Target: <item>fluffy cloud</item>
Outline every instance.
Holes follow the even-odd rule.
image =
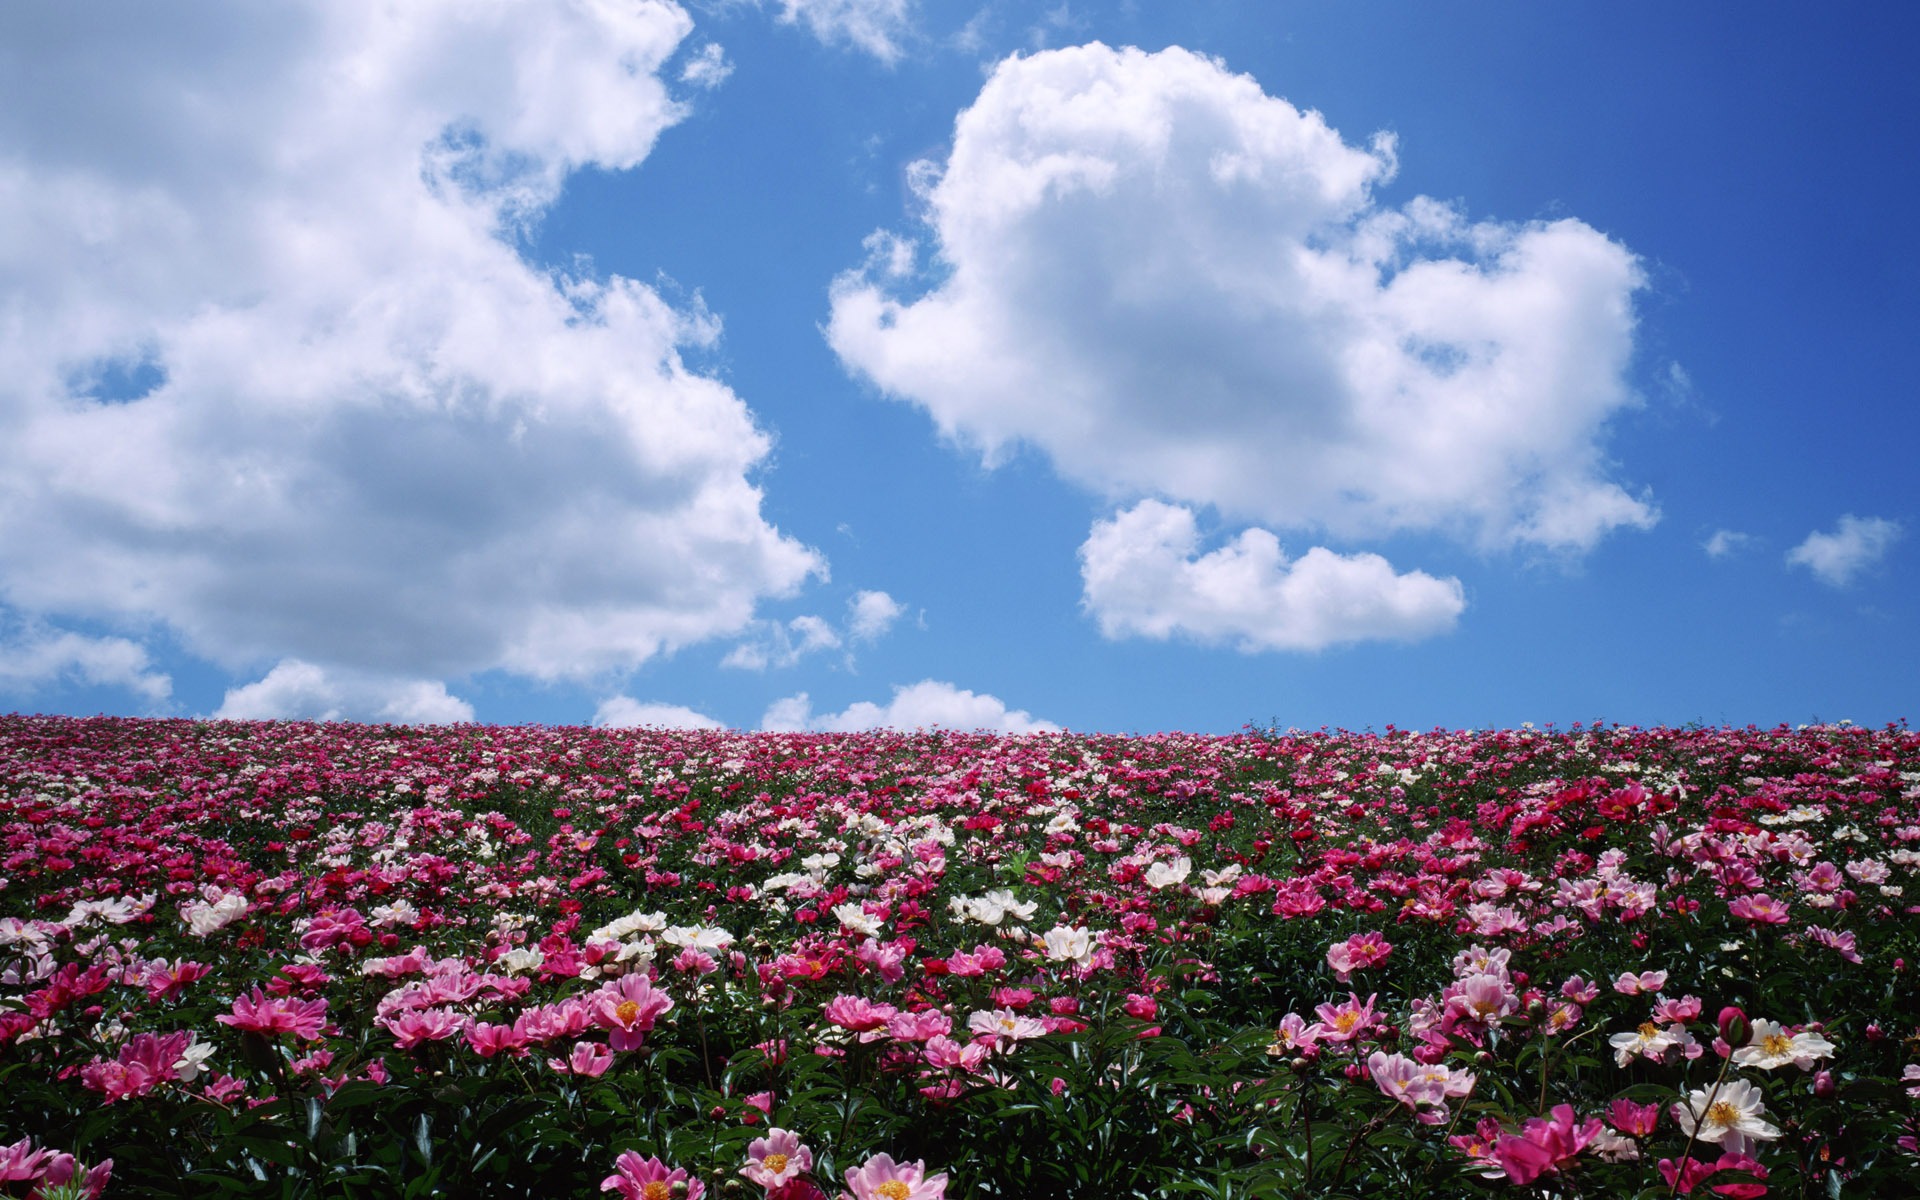
[[[1415,640],[1450,630],[1465,605],[1461,583],[1416,572],[1399,574],[1378,554],[1343,556],[1318,546],[1290,562],[1272,532],[1251,528],[1227,545],[1198,556],[1199,534],[1190,510],[1150,500],[1095,525],[1081,552],[1084,603],[1106,637],[1141,636],[1163,640],[1178,635],[1209,643],[1231,642],[1243,651],[1316,650],[1335,644],[1374,639]]]
[[[904,608],[886,592],[866,590],[858,593],[849,603],[849,635],[856,640],[871,641],[885,635],[904,612]]]
[[[1609,478],[1600,440],[1609,417],[1635,402],[1625,379],[1642,276],[1632,253],[1576,219],[1524,223],[1470,222],[1452,208],[1421,197],[1398,209],[1378,206],[1371,191],[1396,170],[1391,139],[1351,146],[1316,113],[1301,111],[1216,62],[1176,48],[1153,54],[1095,44],[1003,61],[956,124],[948,161],[922,171],[930,244],[883,232],[869,240],[869,262],[834,283],[828,339],[845,364],[888,394],[921,405],[947,435],[979,449],[990,463],[1022,441],[1042,448],[1064,475],[1109,496],[1159,495],[1282,527],[1314,527],[1354,537],[1429,528],[1481,544],[1585,549],[1613,528],[1652,524],[1654,509]]]
[[[856,732],[881,728],[902,729],[944,728],[966,731],[981,730],[1017,734],[1058,731],[1060,727],[1022,710],[1011,710],[993,695],[975,693],[942,681],[927,680],[895,689],[891,701],[884,706],[865,701],[857,702],[838,714],[814,714],[806,692],[774,702],[764,715],[761,728],[767,731],[795,731]]]
[[[1860,518],[1848,513],[1840,517],[1836,528],[1832,533],[1814,532],[1786,554],[1787,564],[1807,567],[1821,582],[1837,587],[1847,586],[1862,572],[1879,562],[1902,535],[1904,529],[1899,522],[1878,517]]]
[[[687,707],[661,703],[639,701],[624,695],[617,695],[602,702],[597,708],[592,722],[595,726],[612,728],[713,729],[725,728],[721,722]]]
[[[0,692],[22,694],[69,680],[95,686],[125,689],[156,705],[167,700],[173,691],[170,676],[155,669],[146,648],[124,637],[89,636],[29,622],[9,637],[0,638]]]
[[[222,719],[284,720],[371,720],[410,724],[450,724],[475,720],[472,705],[449,694],[444,685],[432,680],[405,679],[348,670],[331,670],[297,659],[282,660],[260,680],[228,690],[215,716]]]
[[[232,668],[289,658],[322,673],[315,680],[289,664],[229,696],[230,707],[327,712],[336,671],[437,677],[495,668],[539,678],[590,676],[745,627],[761,598],[792,594],[823,562],[767,523],[752,479],[770,445],[739,396],[683,365],[681,349],[716,338],[717,323],[630,280],[554,276],[521,259],[514,242],[576,168],[631,169],[683,110],[659,80],[691,24],[665,0],[537,5],[331,0],[264,6],[234,1],[168,11],[135,2],[97,10],[9,6],[0,16],[0,411],[0,599],[29,614],[161,622],[194,652]],[[422,695],[419,710],[445,720],[459,702]]]
[[[790,24],[803,24],[816,39],[829,44],[848,43],[889,64],[897,62],[912,31],[912,0],[780,0],[779,21]]]

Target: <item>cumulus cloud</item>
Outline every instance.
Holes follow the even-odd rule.
[[[1206,643],[1231,643],[1244,652],[1321,649],[1336,644],[1379,639],[1413,641],[1451,630],[1465,603],[1461,583],[1418,572],[1396,573],[1388,561],[1375,553],[1344,556],[1316,546],[1292,561],[1283,553],[1279,540],[1267,529],[1248,529],[1225,546],[1199,555],[1199,533],[1192,511],[1150,499],[1095,525],[1080,552],[1085,605],[1107,638],[1136,636],[1159,639],[1182,636]]]
[[[438,681],[396,678],[373,673],[327,668],[297,659],[284,659],[259,680],[228,690],[215,716],[221,719],[276,720],[372,720],[408,724],[448,724],[473,721],[476,713],[470,704],[452,695]]]
[[[1004,60],[956,123],[949,157],[921,168],[925,237],[882,232],[868,241],[869,260],[833,284],[828,339],[845,364],[889,395],[921,406],[945,433],[996,461],[1021,442],[1041,448],[1064,476],[1112,497],[1161,496],[1279,527],[1314,527],[1354,537],[1425,528],[1485,544],[1584,550],[1612,529],[1651,525],[1654,507],[1611,479],[1601,443],[1608,419],[1636,402],[1626,380],[1642,274],[1631,252],[1581,221],[1476,222],[1429,198],[1384,208],[1372,192],[1397,169],[1390,137],[1352,146],[1317,113],[1302,111],[1214,61],[1175,47],[1155,54],[1094,44]]]
[[[891,64],[897,61],[913,31],[912,0],[779,0],[781,10],[778,19],[784,23],[802,25],[817,39],[826,44],[849,44],[872,55],[882,62]]]
[[[602,702],[597,708],[592,721],[595,726],[613,728],[650,728],[695,730],[724,728],[723,723],[687,707],[655,702],[642,702],[625,695],[616,695]]]
[[[9,636],[0,636],[0,693],[26,694],[67,681],[126,690],[153,704],[163,703],[172,695],[171,676],[155,669],[147,649],[133,640],[115,636],[89,636],[28,621]]]
[[[884,728],[899,729],[945,728],[966,731],[987,731],[1016,734],[1059,731],[1060,725],[1034,717],[1025,710],[1010,710],[998,697],[958,688],[950,683],[930,679],[894,689],[892,700],[884,706],[865,701],[856,702],[840,713],[814,714],[809,697],[805,692],[775,702],[764,715],[761,729],[774,732],[804,731],[853,732]]]
[[[904,612],[904,608],[885,591],[862,590],[850,601],[849,634],[854,640],[871,641],[885,635]]]
[[[823,560],[767,523],[753,478],[770,446],[740,396],[683,363],[682,350],[718,337],[717,321],[631,280],[547,273],[521,258],[515,242],[577,168],[631,169],[683,112],[658,75],[691,28],[684,10],[663,0],[545,6],[321,0],[264,6],[232,1],[173,11],[131,2],[106,9],[12,6],[0,14],[0,418],[0,598],[29,614],[159,623],[193,652],[234,669],[284,659],[320,670],[319,683],[286,664],[228,698],[231,705],[331,711],[324,681],[343,671],[426,678],[497,669],[543,679],[594,676],[745,627],[763,598],[793,594]],[[423,695],[420,709],[444,720],[459,704]]]
[[[1727,558],[1745,549],[1753,543],[1754,539],[1751,535],[1735,531],[1721,529],[1715,531],[1703,544],[1703,548],[1708,557],[1715,559]]]
[[[1786,554],[1787,564],[1806,567],[1821,581],[1835,587],[1846,587],[1860,574],[1882,560],[1904,531],[1899,521],[1875,517],[1863,518],[1848,514],[1840,517],[1834,532],[1814,532]]]

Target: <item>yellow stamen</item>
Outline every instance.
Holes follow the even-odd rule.
[[[1731,1128],[1739,1121],[1740,1113],[1736,1107],[1725,1101],[1717,1101],[1708,1107],[1705,1119],[1707,1124]]]
[[[896,1180],[890,1180],[880,1184],[874,1189],[877,1194],[891,1200],[908,1200],[911,1194],[911,1189],[906,1183]]]
[[[789,1162],[788,1156],[780,1153],[772,1153],[765,1156],[763,1160],[763,1166],[768,1170],[776,1174],[784,1172]]]
[[[640,1011],[640,1006],[636,1001],[626,1000],[617,1005],[614,1010],[615,1016],[623,1025],[632,1023],[637,1017]]]
[[[1792,1047],[1791,1039],[1783,1034],[1776,1033],[1762,1039],[1762,1047],[1769,1056],[1783,1056],[1790,1055]]]
[[[641,1189],[642,1200],[671,1200],[671,1190],[668,1184],[656,1180],[643,1185]]]

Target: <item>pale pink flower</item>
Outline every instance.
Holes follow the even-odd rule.
[[[924,1161],[896,1164],[887,1153],[875,1155],[859,1168],[848,1170],[846,1177],[854,1200],[944,1200],[947,1177],[944,1173],[927,1175]]]
[[[1366,1033],[1375,1022],[1374,1005],[1378,993],[1370,995],[1365,1002],[1360,1001],[1356,994],[1350,993],[1348,1001],[1340,1005],[1322,1004],[1315,1009],[1322,1025],[1321,1040],[1336,1043],[1348,1043]]]
[[[794,1132],[775,1127],[769,1129],[767,1137],[753,1140],[748,1147],[750,1162],[739,1171],[753,1182],[770,1191],[783,1186],[812,1169],[813,1153]]]
[[[1299,1014],[1290,1012],[1279,1021],[1274,1035],[1274,1039],[1266,1051],[1269,1055],[1282,1056],[1297,1054],[1307,1054],[1315,1050],[1319,1041],[1325,1030],[1319,1023],[1307,1023]]]
[[[989,1011],[980,1011],[970,1014],[967,1027],[976,1034],[995,1040],[1021,1041],[1043,1036],[1046,1032],[1046,1026],[1039,1020],[1022,1016],[1006,1009]]]
[[[1613,982],[1614,990],[1624,995],[1637,995],[1649,992],[1658,992],[1664,987],[1669,974],[1663,970],[1642,972],[1637,975],[1631,972],[1624,972]]]

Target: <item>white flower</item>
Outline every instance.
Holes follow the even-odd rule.
[[[1090,966],[1093,952],[1093,940],[1089,931],[1081,927],[1058,926],[1047,931],[1041,940],[1042,949],[1046,958],[1055,961],[1070,961],[1081,966]]]
[[[183,1051],[181,1058],[171,1065],[179,1082],[190,1083],[205,1070],[205,1063],[214,1051],[214,1046],[210,1043],[191,1041]]]
[[[1734,1052],[1731,1059],[1736,1064],[1770,1070],[1790,1062],[1803,1071],[1810,1069],[1815,1059],[1831,1057],[1835,1047],[1818,1031],[1804,1031],[1788,1036],[1780,1024],[1763,1019],[1754,1019],[1751,1025],[1751,1039],[1748,1045]]]
[[[209,902],[195,901],[183,905],[180,912],[191,933],[199,937],[206,937],[238,919],[246,912],[249,906],[244,894],[231,891]]]
[[[1686,1041],[1684,1028],[1677,1025],[1662,1027],[1649,1020],[1631,1032],[1613,1035],[1608,1042],[1614,1048],[1618,1067],[1626,1067],[1637,1055],[1659,1061],[1669,1049]]]
[[[1672,1105],[1673,1114],[1684,1132],[1706,1142],[1719,1143],[1729,1150],[1738,1153],[1750,1153],[1752,1140],[1771,1140],[1780,1136],[1781,1130],[1762,1119],[1764,1107],[1761,1090],[1746,1080],[1735,1079],[1722,1082],[1717,1088],[1693,1089],[1686,1104]]]
[[[1148,866],[1145,873],[1144,880],[1149,887],[1158,890],[1183,882],[1188,876],[1192,867],[1190,859],[1184,855],[1169,862],[1155,862]]]
[[[845,929],[871,937],[878,937],[882,931],[882,924],[867,913],[860,903],[848,902],[834,907],[832,911],[834,916]]]
[[[661,935],[661,939],[671,945],[708,951],[724,951],[735,940],[732,934],[723,929],[705,926],[677,926],[666,929]]]

